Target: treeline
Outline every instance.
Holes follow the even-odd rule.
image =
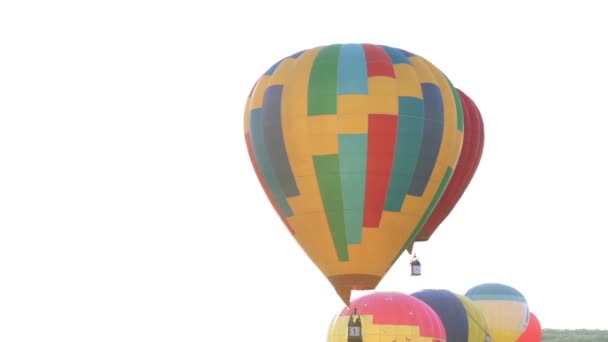
[[[542,341],[545,342],[608,342],[608,330],[595,330],[581,329],[571,330],[549,329],[543,329],[543,336]]]

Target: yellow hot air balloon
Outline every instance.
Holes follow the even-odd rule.
[[[373,290],[396,260],[413,241],[429,216],[450,180],[461,150],[464,128],[462,110],[458,94],[446,76],[430,62],[421,57],[397,48],[371,44],[335,44],[305,50],[278,61],[258,79],[247,100],[244,124],[246,142],[251,160],[259,180],[273,206],[298,243],[330,282],[348,306],[351,290]]]
[[[465,296],[472,300],[484,314],[492,338],[492,342],[516,342],[519,337],[526,329],[529,321],[530,315],[529,309],[526,298],[516,289],[507,285],[495,283],[486,283],[474,287],[468,290]]]

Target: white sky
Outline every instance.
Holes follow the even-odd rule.
[[[366,42],[396,46],[427,57],[478,104],[485,119],[486,143],[480,168],[462,200],[433,238],[416,250],[423,263],[423,277],[410,278],[407,253],[390,271],[377,289],[410,293],[427,288],[444,288],[460,293],[483,282],[502,282],[521,290],[544,327],[608,329],[605,262],[606,210],[606,88],[608,51],[605,42],[608,26],[602,1],[509,1],[507,7],[491,1],[301,1],[112,1],[5,1],[0,6],[0,341],[27,341],[324,341],[331,318],[343,306],[333,289],[284,228],[263,194],[248,160],[243,135],[243,111],[247,95],[256,78],[278,59],[302,49],[330,43]]]

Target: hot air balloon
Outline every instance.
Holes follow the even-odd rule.
[[[421,300],[431,307],[439,316],[445,329],[447,342],[486,342],[490,340],[489,330],[484,315],[476,305],[469,299],[462,295],[454,293],[448,290],[438,289],[427,289],[416,292],[410,295]]]
[[[495,283],[489,283],[476,286],[466,292],[465,296],[472,300],[480,309],[484,313],[493,342],[516,342],[518,338],[526,328],[528,324],[530,315],[528,305],[524,296],[517,290],[507,285]]]
[[[439,226],[447,217],[455,207],[469,185],[476,171],[481,159],[483,151],[485,137],[483,120],[480,112],[476,105],[471,98],[462,91],[457,89],[463,109],[464,123],[465,128],[464,133],[463,144],[460,156],[452,177],[441,198],[416,238],[416,242],[423,241],[427,241]]]
[[[526,329],[522,334],[517,340],[517,342],[542,342],[542,328],[540,323],[538,319],[534,313],[530,312],[530,317],[528,325]]]
[[[252,164],[261,185],[274,208],[297,242],[338,292],[344,303],[348,304],[352,290],[373,290],[402,253],[414,240],[450,181],[462,147],[464,123],[459,94],[446,76],[431,63],[422,57],[394,47],[370,44],[334,44],[301,51],[277,62],[258,79],[247,100],[244,123],[245,139]]]
[[[375,292],[356,299],[351,302],[350,308],[346,307],[337,314],[331,324],[328,331],[328,342],[344,342],[359,341],[368,342],[372,341],[403,342],[409,341],[432,342],[446,341],[445,330],[439,317],[432,308],[417,298],[398,292]],[[356,323],[358,319],[360,323],[360,330]],[[357,338],[357,333],[361,333],[361,338]]]

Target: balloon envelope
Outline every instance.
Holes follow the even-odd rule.
[[[458,88],[458,92],[463,109],[464,123],[464,133],[463,144],[460,156],[452,177],[436,207],[431,214],[420,232],[416,237],[416,241],[427,241],[439,226],[447,217],[452,211],[468,187],[476,171],[482,156],[485,136],[483,120],[480,112],[476,105],[471,98]]]
[[[468,290],[465,296],[472,300],[480,309],[484,313],[493,342],[516,342],[519,337],[527,327],[530,315],[528,305],[524,296],[517,290],[512,287],[503,284],[491,283],[476,286]]]
[[[363,342],[371,341],[404,342],[408,341],[433,342],[446,341],[445,330],[439,317],[432,308],[417,298],[398,292],[376,292],[356,299],[351,302],[350,308],[346,307],[337,314],[330,326],[328,332],[328,342],[347,342],[349,316],[357,309],[361,317]]]
[[[455,341],[466,342],[488,342],[490,336],[487,324],[484,316],[480,309],[470,300],[464,296],[452,292],[447,290],[437,289],[428,289],[413,293],[412,296],[421,300],[431,307],[437,314],[440,318],[445,329],[447,342]]]
[[[449,183],[462,147],[464,124],[459,94],[443,73],[424,58],[396,48],[371,44],[337,44],[309,49],[279,60],[258,79],[247,100],[244,123],[245,138],[253,168],[269,200],[297,242],[334,287],[347,305],[352,289],[365,290],[374,289],[400,255],[412,243]]]
[[[540,323],[538,319],[534,313],[530,312],[530,317],[528,325],[526,329],[522,334],[517,340],[517,342],[542,342],[542,328]]]

